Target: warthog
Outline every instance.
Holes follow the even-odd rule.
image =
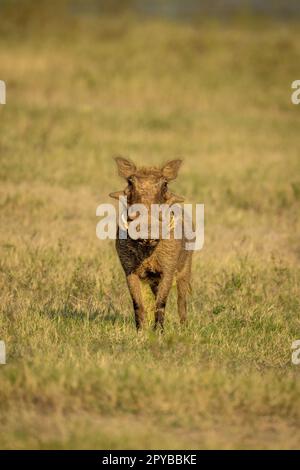
[[[193,251],[185,250],[185,240],[184,234],[180,239],[174,239],[174,226],[170,228],[170,239],[163,239],[160,232],[157,239],[146,238],[134,239],[127,236],[126,240],[120,237],[120,226],[118,226],[116,242],[116,249],[126,276],[128,286],[132,299],[137,330],[142,327],[145,319],[145,312],[141,290],[141,280],[147,280],[155,297],[155,329],[159,327],[163,329],[165,309],[168,295],[174,279],[176,279],[178,299],[178,311],[181,323],[186,322],[187,312],[187,295],[190,289],[191,268],[192,256]],[[177,159],[167,163],[160,169],[155,167],[137,168],[133,162],[121,157],[116,157],[119,175],[127,180],[126,190],[110,193],[111,197],[118,199],[122,196],[127,196],[128,211],[126,229],[136,219],[137,213],[130,214],[130,207],[135,203],[144,204],[145,208],[150,208],[152,204],[165,204],[169,206],[175,203],[183,202],[183,198],[177,196],[168,189],[168,183],[176,178],[182,161]]]

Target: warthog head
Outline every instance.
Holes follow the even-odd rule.
[[[126,179],[127,185],[125,189],[121,191],[110,193],[111,197],[118,199],[122,196],[127,196],[128,216],[127,223],[129,224],[141,215],[130,209],[133,204],[142,204],[147,208],[148,214],[147,220],[141,220],[141,225],[147,224],[148,239],[151,241],[150,230],[151,232],[151,204],[166,204],[170,206],[173,204],[183,202],[183,198],[171,192],[168,187],[168,183],[176,178],[182,161],[178,159],[166,163],[162,168],[150,167],[145,167],[137,168],[134,163],[122,157],[116,157],[115,159],[118,167],[118,171],[120,176]]]

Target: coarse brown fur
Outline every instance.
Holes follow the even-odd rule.
[[[155,297],[155,327],[163,328],[166,303],[174,278],[176,279],[178,302],[178,311],[181,323],[186,322],[187,312],[187,295],[190,289],[192,252],[185,249],[186,238],[175,239],[172,230],[170,239],[139,239],[135,240],[129,237],[123,239],[119,238],[120,228],[119,226],[116,242],[116,249],[126,276],[128,286],[132,299],[135,316],[136,328],[140,329],[143,325],[145,320],[145,309],[143,303],[141,288],[141,280],[147,281]],[[148,208],[152,204],[166,204],[170,205],[184,201],[181,197],[177,196],[169,191],[168,182],[176,178],[182,160],[174,160],[169,162],[160,169],[155,167],[137,168],[132,162],[121,157],[117,157],[116,162],[118,166],[119,174],[127,180],[128,184],[125,190],[110,194],[110,196],[118,199],[122,195],[126,195],[129,208],[133,203],[142,203]]]

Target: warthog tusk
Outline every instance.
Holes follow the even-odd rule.
[[[174,229],[175,227],[176,221],[174,215],[175,214],[171,214],[170,221],[168,226],[168,230],[170,231]]]

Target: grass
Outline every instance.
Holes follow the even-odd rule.
[[[60,16],[43,23],[43,10],[35,7],[33,15],[12,9],[0,24],[1,78],[7,85],[7,104],[0,107],[0,208],[1,214],[0,237],[0,338],[6,341],[8,365],[0,366],[0,448],[172,448],[300,448],[300,368],[291,364],[291,342],[300,338],[299,302],[300,297],[299,192],[300,185],[299,138],[300,108],[290,104],[291,82],[299,77],[300,32],[299,23],[241,17],[227,22],[206,19],[192,24],[140,19],[128,14],[95,18]],[[149,329],[137,336],[125,282],[112,241],[99,241],[95,236],[97,204],[109,202],[108,193],[123,188],[111,157],[116,153],[128,155],[141,164],[158,164],[181,155],[186,161],[174,189],[192,202],[205,203],[205,244],[202,251],[195,254],[188,326],[180,329],[175,306],[175,292],[170,293],[165,336],[157,336]]]

